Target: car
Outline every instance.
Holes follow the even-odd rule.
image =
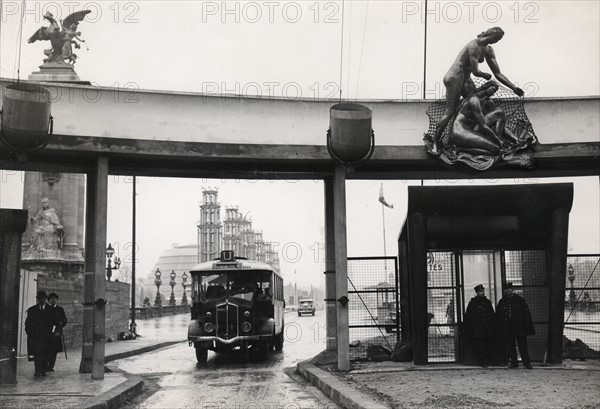
[[[304,300],[300,300],[300,305],[298,309],[298,315],[299,317],[303,315],[304,314],[309,314],[313,316],[315,315],[315,309],[314,304],[312,299],[302,299]]]

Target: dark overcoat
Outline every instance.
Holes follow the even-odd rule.
[[[49,345],[50,351],[58,353],[63,351],[63,344],[62,339],[63,333],[62,329],[67,323],[67,319],[63,308],[57,305],[56,306],[48,305],[47,307],[51,333],[49,341]]]
[[[51,330],[47,304],[42,311],[38,304],[27,309],[27,317],[25,323],[25,328],[27,335],[27,343],[28,355],[31,356],[41,355],[48,350],[48,341]]]
[[[471,339],[476,338],[492,338],[495,334],[495,314],[491,302],[484,296],[477,296],[472,298],[468,305],[465,315],[465,326],[466,336]]]
[[[496,309],[498,334],[499,338],[514,337],[520,337],[535,334],[532,317],[526,301],[520,296],[514,293],[509,297],[504,296],[499,302]]]

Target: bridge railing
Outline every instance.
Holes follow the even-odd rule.
[[[161,317],[167,315],[186,314],[190,313],[191,305],[164,305],[162,306],[138,307],[135,308],[135,315],[136,319],[144,319],[157,317]],[[130,314],[132,310],[130,307]]]

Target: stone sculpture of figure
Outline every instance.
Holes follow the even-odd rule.
[[[28,43],[33,43],[37,41],[51,41],[51,49],[44,50],[44,54],[48,57],[44,61],[44,63],[66,63],[63,61],[68,60],[71,64],[75,62],[76,56],[72,51],[72,45],[75,44],[76,49],[81,47],[73,40],[85,41],[78,38],[81,34],[77,29],[79,22],[83,21],[86,15],[92,11],[89,10],[83,10],[71,14],[61,22],[62,29],[52,14],[48,11],[43,17],[50,22],[50,26],[40,28],[28,39]]]
[[[436,156],[440,154],[439,141],[447,125],[456,112],[461,95],[465,97],[473,93],[475,89],[471,74],[486,80],[491,79],[492,75],[479,70],[478,64],[486,61],[496,79],[501,83],[509,88],[516,94],[520,96],[524,94],[523,90],[517,87],[501,72],[493,49],[491,45],[503,38],[505,32],[499,27],[494,27],[480,34],[463,48],[443,79],[446,90],[446,106],[444,114],[438,123],[430,153]]]
[[[499,120],[503,118],[503,111],[495,109],[484,116],[484,106],[491,107],[488,103],[489,98],[498,90],[498,86],[492,82],[488,82],[469,97],[466,98],[461,106],[452,127],[449,140],[456,148],[464,152],[495,156],[499,154],[503,143],[499,136],[489,125],[498,125]],[[498,128],[502,133],[504,129],[502,122]]]
[[[71,64],[74,64],[78,56],[72,52],[73,45],[78,50],[80,46],[73,38],[79,39],[81,32],[77,31],[78,23],[73,23],[69,28],[65,30],[63,37],[64,44],[62,50],[62,58]]]
[[[32,218],[35,222],[34,235],[30,250],[57,250],[62,248],[63,227],[60,223],[58,216],[54,208],[50,208],[48,198],[43,198],[41,203],[42,208],[34,218]]]

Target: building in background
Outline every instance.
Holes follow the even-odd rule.
[[[267,263],[280,273],[280,264],[279,257],[273,242],[264,241],[262,232],[253,230],[252,222],[248,217],[248,212],[244,215],[237,206],[229,206],[225,208],[225,218],[221,221],[221,205],[218,199],[218,191],[215,187],[202,190],[203,197],[200,206],[200,218],[197,222],[197,244],[192,244],[181,246],[173,244],[171,248],[162,252],[153,269],[148,274],[142,285],[144,296],[149,298],[152,304],[156,297],[155,274],[157,269],[161,272],[161,283],[159,290],[163,305],[167,305],[171,294],[170,279],[171,271],[176,273],[174,292],[176,303],[180,304],[184,289],[182,277],[184,272],[189,276],[189,272],[196,264],[209,261],[219,257],[221,250],[233,250],[236,256],[242,257]],[[189,277],[186,284],[191,285],[191,277]],[[188,300],[191,293],[186,289]]]
[[[198,249],[197,262],[205,262],[213,259],[219,256],[221,250],[222,234],[222,226],[220,212],[221,206],[218,200],[218,192],[216,188],[203,189],[203,197],[200,206],[200,219],[197,224],[198,232],[197,247]]]

